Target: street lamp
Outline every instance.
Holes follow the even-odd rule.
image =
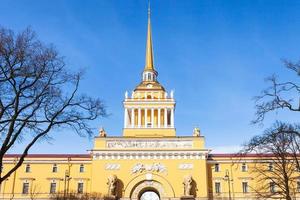
[[[226,169],[225,175],[223,179],[223,180],[227,181],[228,185],[228,190],[229,200],[231,200],[231,191],[230,182],[234,180],[230,179],[229,171],[227,170]]]

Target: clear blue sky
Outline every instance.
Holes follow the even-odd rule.
[[[250,0],[246,1],[225,0],[221,1],[215,0],[151,0],[155,66],[159,73],[159,80],[168,90],[174,89],[177,102],[175,120],[178,135],[191,135],[194,127],[199,126],[206,139],[207,147],[221,151],[231,151],[255,134],[261,133],[264,127],[249,125],[254,116],[254,104],[252,97],[258,94],[266,85],[264,78],[274,73],[278,74],[284,80],[295,77],[282,67],[281,58],[289,58],[293,60],[300,58],[300,2],[281,0]],[[86,68],[86,73],[80,89],[88,95],[99,97],[104,101],[110,114],[109,118],[96,120],[93,124],[95,128],[104,126],[109,135],[122,136],[123,114],[122,101],[126,90],[131,91],[139,82],[144,62],[147,15],[147,0],[91,0],[87,1],[63,0],[42,1],[38,0],[0,0],[0,25],[18,31],[30,25],[42,41],[55,44],[60,53],[65,56],[68,66],[73,69]],[[41,142],[32,149],[31,153],[83,153],[92,148],[93,139],[78,137],[68,131],[63,130],[52,134],[55,138],[51,143]],[[295,122],[300,120],[296,115],[280,112],[268,116],[265,127],[275,119],[284,119]],[[20,148],[18,144],[13,152],[18,152]]]

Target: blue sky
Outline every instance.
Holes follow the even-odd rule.
[[[159,81],[169,90],[174,89],[177,103],[175,117],[175,124],[178,136],[191,135],[194,127],[199,126],[209,148],[225,152],[232,151],[252,136],[260,133],[276,119],[283,119],[294,122],[299,121],[297,114],[278,112],[268,116],[264,127],[249,125],[254,116],[254,104],[252,97],[259,94],[267,85],[263,79],[274,73],[278,74],[281,80],[295,79],[294,75],[282,67],[281,58],[297,60],[300,54],[300,1],[252,0],[245,1],[225,0],[221,1],[215,0],[151,0],[155,65],[159,75]],[[68,67],[75,70],[85,67],[86,73],[80,90],[89,95],[102,98],[110,114],[108,118],[97,120],[91,124],[96,128],[103,126],[110,136],[122,136],[123,116],[122,101],[126,90],[131,91],[139,82],[144,63],[147,15],[147,0],[90,0],[86,1],[62,0],[41,1],[37,0],[0,0],[0,25],[18,31],[30,26],[36,31],[40,39],[46,43],[53,43],[61,54],[65,56]],[[32,149],[30,153],[83,153],[92,148],[93,139],[79,137],[67,130],[51,133],[55,139],[50,142],[42,141]],[[18,144],[12,152],[19,152],[22,145]]]

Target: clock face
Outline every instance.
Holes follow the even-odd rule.
[[[152,191],[147,191],[145,192],[141,195],[140,200],[159,200],[159,198],[158,194]]]
[[[151,84],[147,84],[147,88],[152,88],[154,86]]]

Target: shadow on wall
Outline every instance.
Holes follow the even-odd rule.
[[[118,199],[122,197],[123,195],[124,183],[121,181],[123,180],[117,179],[117,188],[116,195]]]
[[[192,182],[191,195],[194,195],[192,196],[197,197],[197,189],[198,191],[197,187],[197,183],[193,180]]]

